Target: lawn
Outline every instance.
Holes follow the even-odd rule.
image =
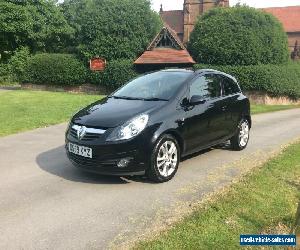
[[[79,94],[74,94],[57,92],[35,91],[27,91],[17,90],[19,91],[0,92],[0,136],[3,136],[15,133],[56,124],[67,121],[73,114],[81,108],[101,98],[103,96]]]
[[[154,239],[138,243],[135,248],[138,249],[235,249],[239,248],[239,238],[240,234],[270,234],[274,233],[289,234],[295,225],[297,205],[300,197],[299,193],[300,187],[300,143],[289,146],[283,153],[266,163],[260,168],[244,177],[240,182],[233,184],[229,191],[218,195],[214,201],[209,202],[204,206],[195,211],[192,215],[186,218],[167,231]]]
[[[256,114],[263,113],[279,111],[284,110],[292,109],[296,108],[300,108],[300,105],[251,105],[251,110],[252,114]]]

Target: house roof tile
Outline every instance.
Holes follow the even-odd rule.
[[[287,7],[282,7],[264,8],[263,10],[274,15],[276,17],[281,21],[286,32],[300,32],[300,6],[291,6]]]
[[[171,11],[164,11],[160,12],[160,15],[164,23],[165,23],[171,27],[176,33],[184,33],[184,14],[183,10],[173,10]]]
[[[133,63],[138,65],[143,64],[194,64],[195,62],[188,52],[183,44],[178,37],[174,30],[167,25],[165,25],[150,44],[147,49],[147,50]],[[160,34],[165,31],[169,32],[170,35],[174,38],[180,49],[173,48],[167,47],[157,47],[155,46],[155,42],[159,37]]]
[[[135,64],[194,64],[195,62],[190,55],[186,49],[182,50],[178,50],[170,48],[169,49],[165,48],[156,48],[154,49],[149,51],[145,51],[142,55],[142,56],[138,58],[135,62]]]

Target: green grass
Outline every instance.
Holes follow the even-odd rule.
[[[233,185],[227,193],[221,194],[213,201],[208,202],[205,206],[175,225],[170,229],[153,240],[138,243],[134,248],[139,249],[239,249],[239,238],[240,234],[246,234],[275,233],[282,232],[289,233],[296,220],[295,216],[300,196],[300,143],[290,146],[281,154],[258,169],[247,175],[239,182]]]
[[[278,111],[291,109],[300,108],[300,105],[251,105],[251,113],[254,114],[265,113],[269,112],[273,112]]]
[[[75,112],[81,108],[93,102],[102,98],[101,96],[55,92],[37,91],[19,91],[0,92],[0,136],[3,136],[36,128],[43,127],[67,121],[72,115]]]

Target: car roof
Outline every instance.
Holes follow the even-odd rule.
[[[175,68],[171,69],[165,69],[160,71],[167,72],[183,72],[190,73],[194,73],[194,71],[192,70],[186,69]]]
[[[190,69],[175,68],[171,68],[169,69],[165,69],[157,71],[153,71],[156,72],[180,72],[187,73],[202,74],[209,73],[220,74],[232,79],[233,80],[236,82],[237,82],[236,78],[226,73],[213,69],[205,69],[195,70],[197,71]],[[152,72],[151,72],[149,73],[154,73]]]
[[[198,75],[199,74],[212,73],[216,74],[220,74],[232,79],[233,80],[237,82],[236,78],[224,72],[212,69],[202,69],[195,71]]]

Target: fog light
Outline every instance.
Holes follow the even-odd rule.
[[[124,158],[120,160],[117,165],[119,168],[123,168],[127,167],[130,162],[131,158]]]

